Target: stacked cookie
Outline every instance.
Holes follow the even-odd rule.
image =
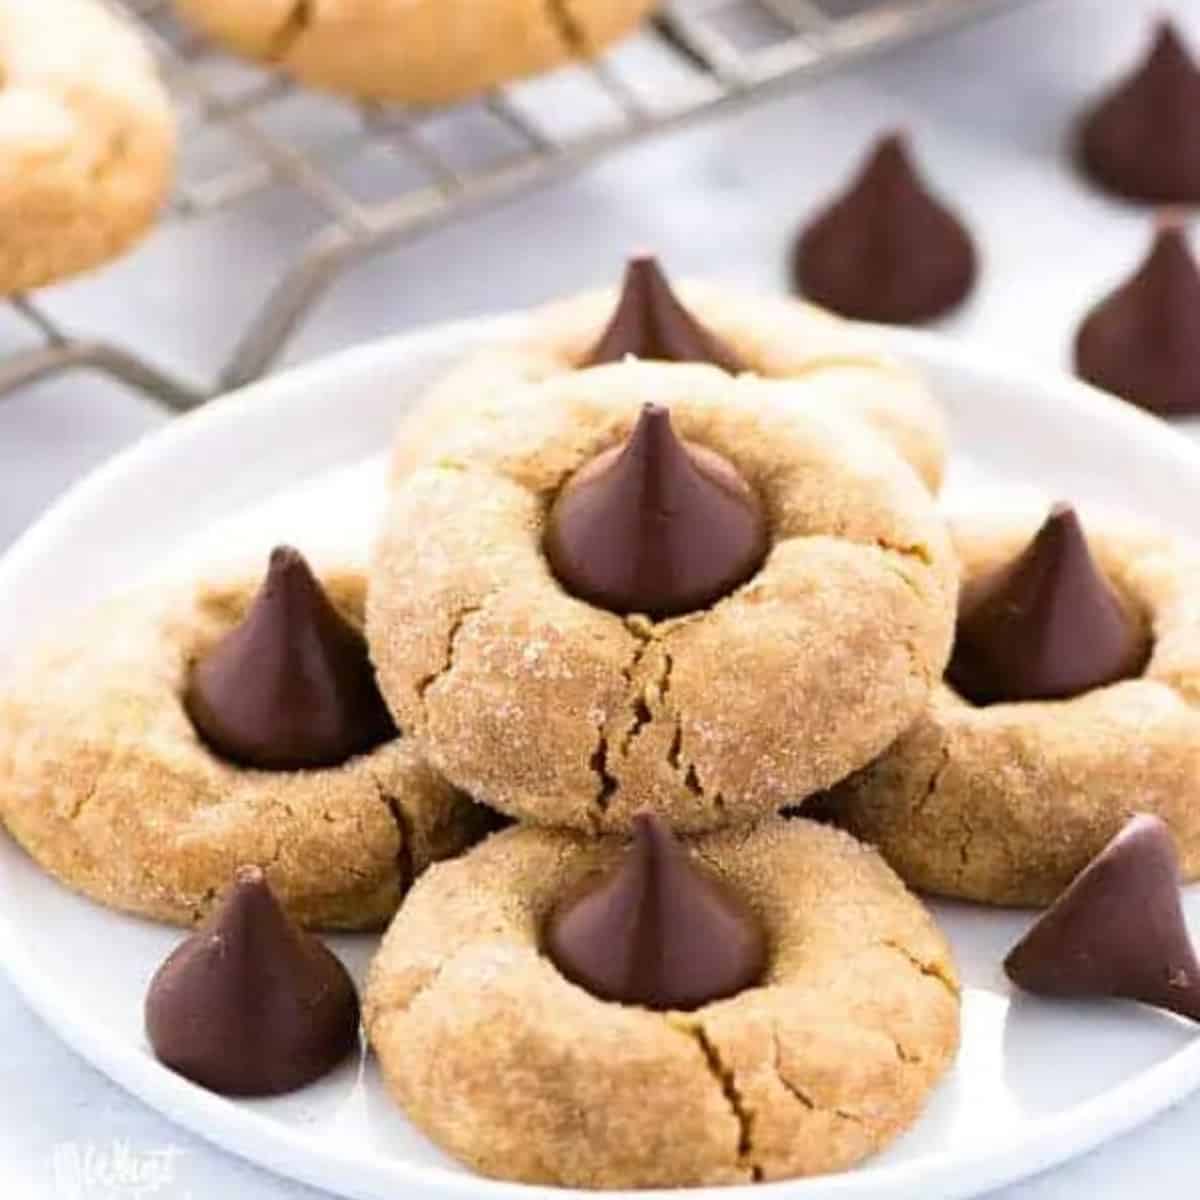
[[[311,930],[387,930],[373,962],[362,1012],[389,1089],[412,1121],[448,1152],[490,1177],[593,1188],[695,1186],[787,1178],[846,1168],[879,1150],[915,1121],[959,1045],[960,989],[947,941],[907,886],[972,900],[1054,906],[1009,958],[1011,977],[1034,991],[1128,996],[1192,1016],[1200,1014],[1200,972],[1178,909],[1176,841],[1188,875],[1198,874],[1200,559],[1170,538],[1055,507],[1040,524],[973,520],[948,529],[935,504],[946,452],[943,422],[919,380],[848,327],[806,307],[701,287],[674,289],[651,258],[632,262],[621,293],[584,297],[533,315],[521,339],[483,351],[439,382],[403,422],[391,461],[389,499],[369,571],[277,548],[266,568],[149,587],[114,600],[26,658],[0,694],[0,818],[43,868],[100,903],[197,929],[158,970],[146,999],[147,1040],[162,1062],[206,1088],[237,1096],[301,1088],[342,1061],[359,1043],[355,984]]]
[[[957,588],[955,556],[931,495],[944,461],[941,421],[919,382],[840,324],[804,307],[697,288],[675,293],[652,259],[632,262],[622,294],[587,297],[536,316],[524,341],[487,352],[456,370],[402,426],[393,460],[391,500],[373,562],[366,625],[381,688],[400,724],[453,784],[521,823],[419,881],[384,940],[367,988],[366,1025],[391,1089],[410,1117],[438,1143],[489,1176],[594,1188],[698,1185],[776,1179],[844,1168],[877,1150],[913,1121],[958,1046],[959,989],[945,939],[877,854],[840,832],[778,812],[869,764],[924,711],[950,654]]]

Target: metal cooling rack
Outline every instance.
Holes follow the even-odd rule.
[[[140,347],[70,336],[28,295],[10,304],[38,338],[36,346],[0,359],[0,394],[50,375],[77,368],[92,368],[143,391],[170,409],[180,412],[265,374],[326,289],[345,272],[368,257],[541,184],[563,177],[615,148],[652,134],[741,108],[781,88],[909,37],[934,32],[1003,3],[999,0],[670,0],[642,36],[592,65],[570,69],[587,105],[605,114],[594,125],[557,132],[538,107],[535,82],[498,89],[474,106],[490,125],[499,152],[467,166],[452,160],[429,130],[440,114],[391,106],[342,104],[343,126],[320,145],[301,144],[273,128],[271,114],[302,90],[273,71],[238,66],[238,88],[216,86],[213,68],[233,63],[173,20],[168,0],[106,0],[144,29],[180,109],[185,155],[188,140],[216,128],[239,145],[241,161],[179,183],[167,219],[178,222],[237,207],[268,188],[292,188],[319,212],[323,228],[303,244],[212,377],[196,382],[159,367]],[[364,200],[341,182],[343,167],[365,153],[397,156],[411,173],[389,195]],[[660,72],[643,70],[651,58],[671,66],[669,87]]]

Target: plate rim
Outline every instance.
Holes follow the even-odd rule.
[[[450,1200],[553,1200],[589,1194],[577,1190],[500,1181],[403,1160],[370,1161],[328,1145],[316,1146],[302,1132],[277,1123],[268,1138],[262,1138],[263,1121],[243,1106],[207,1092],[172,1073],[148,1055],[94,1027],[59,996],[57,988],[25,952],[15,922],[0,903],[0,962],[27,1005],[75,1052],[152,1109],[219,1148],[297,1182],[365,1198],[399,1186]],[[1200,1037],[1114,1088],[1042,1121],[1031,1135],[1026,1129],[951,1156],[930,1154],[916,1160],[837,1175],[729,1187],[610,1192],[614,1200],[652,1200],[666,1195],[694,1200],[802,1200],[818,1189],[822,1198],[863,1196],[864,1179],[874,1195],[956,1200],[1024,1179],[1084,1153],[1154,1117],[1200,1086]],[[527,317],[514,313],[440,324],[368,342],[280,373],[228,395],[149,434],[88,473],[66,491],[0,556],[0,595],[92,501],[165,454],[208,436],[235,436],[249,405],[260,415],[286,407],[302,394],[320,395],[322,381],[367,372],[372,367],[441,343],[485,342],[511,335]],[[934,332],[876,328],[873,332],[885,347],[922,365],[968,375],[981,374],[1041,393],[1086,419],[1102,418],[1120,432],[1180,461],[1200,475],[1200,448],[1157,418],[1065,374]]]

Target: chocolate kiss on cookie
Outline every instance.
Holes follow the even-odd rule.
[[[1200,70],[1174,25],[1165,20],[1158,24],[1156,39],[1148,58],[1084,118],[1080,140],[1080,156],[1084,170],[1097,185],[1129,199],[1158,204],[1200,204]]]
[[[1075,880],[1008,955],[1004,968],[1012,981],[1030,992],[1057,997],[1114,997],[1132,999],[1200,1021],[1200,969],[1181,909],[1177,858],[1169,829],[1160,819],[1147,815],[1135,816]]]
[[[955,644],[947,679],[963,697],[977,704],[1067,698],[1140,673],[1148,656],[1147,640],[1093,560],[1076,513],[1068,504],[1056,504],[1030,544],[1012,561],[965,585],[960,600]]]
[[[335,766],[396,736],[395,727],[379,692],[364,636],[336,610],[302,556],[294,549],[282,547],[272,552],[266,579],[242,621],[193,667],[184,705],[198,732],[220,757],[241,765],[272,770],[292,770]]]
[[[227,1095],[271,1095],[296,1090],[324,1075],[349,1055],[358,1043],[359,1007],[354,985],[342,964],[320,941],[300,929],[281,908],[259,868],[247,867],[238,871],[232,889],[203,925],[168,957],[153,977],[145,1002],[146,1031],[156,1056],[171,1069],[210,1090]]]
[[[586,882],[554,910],[545,929],[545,948],[550,958],[566,977],[600,999],[659,1010],[692,1010],[757,985],[766,969],[766,942],[761,924],[745,902],[714,874],[696,864],[665,823],[652,813],[635,816],[632,845],[615,870]]]
[[[548,518],[544,550],[557,577],[571,594],[614,612],[666,617],[702,608],[732,591],[757,571],[768,550],[766,520],[759,498],[729,461],[702,447],[681,441],[674,432],[667,408],[646,404],[626,444],[605,452],[579,470],[563,487]]]
[[[895,133],[879,141],[852,186],[801,233],[792,256],[795,289],[815,302],[851,318],[897,324],[910,324],[933,320],[958,306],[971,291],[977,275],[977,256],[971,236],[959,218],[933,196],[917,172],[903,137]]]
[[[1184,228],[1173,222],[1161,226],[1150,254],[1134,276],[1091,311],[1077,333],[1075,348],[1076,370],[1082,378],[1133,403],[1164,415],[1200,412],[1200,269],[1191,251]]]
[[[585,365],[594,366],[621,361],[630,356],[643,360],[708,363],[735,374],[745,370],[745,366],[731,348],[697,321],[676,296],[658,262],[652,255],[632,257],[628,265],[619,302],[608,327],[589,355]]]

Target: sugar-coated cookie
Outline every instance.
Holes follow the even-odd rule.
[[[339,765],[306,770],[265,770],[236,765],[210,747],[197,731],[184,704],[194,664],[238,626],[254,597],[262,576],[242,573],[181,585],[151,586],[110,602],[34,653],[4,683],[0,699],[0,820],[40,865],[70,887],[113,907],[184,925],[203,920],[239,866],[260,865],[282,904],[307,927],[358,929],[380,926],[391,916],[410,882],[432,861],[461,850],[483,831],[485,814],[432,771],[407,737],[394,738]],[[362,622],[365,582],[360,570],[341,566],[321,573],[326,593],[349,622]]]
[[[815,307],[783,297],[758,294],[719,283],[688,282],[673,290],[651,258],[632,261],[622,295],[610,288],[553,304],[532,313],[526,329],[511,342],[475,353],[432,388],[402,422],[394,445],[393,472],[398,478],[435,455],[446,436],[457,437],[464,427],[496,425],[504,421],[509,394],[520,386],[589,366],[619,307],[643,309],[642,320],[662,322],[662,312],[644,312],[654,304],[671,309],[676,319],[692,318],[704,336],[717,340],[722,358],[714,359],[711,345],[706,361],[770,378],[796,380],[808,400],[863,421],[885,437],[934,491],[940,486],[945,466],[947,437],[944,417],[918,373],[878,347],[870,334]],[[680,358],[687,351],[677,344],[658,350]],[[651,351],[634,357],[657,357]]]
[[[1035,632],[1042,667],[1074,671],[1080,650],[1103,651],[1113,664],[1105,683],[1062,697],[973,704],[949,683],[937,689],[926,712],[880,759],[838,787],[822,803],[853,833],[875,844],[908,884],[931,892],[996,904],[1043,905],[1051,902],[1136,812],[1157,815],[1170,826],[1186,878],[1200,877],[1200,558],[1195,549],[1170,537],[1109,517],[1085,522],[1090,551],[1134,628],[1145,633],[1144,649],[1129,656],[1120,637],[1090,615],[1076,569],[1062,594],[1071,603],[1042,618]],[[958,520],[953,533],[963,566],[965,598],[977,580],[1033,548],[1039,519],[974,517]],[[1039,680],[1010,630],[1003,662],[1020,683],[1053,682],[1044,670]],[[1069,655],[1048,645],[1069,635],[1077,640]],[[1044,601],[1023,599],[1012,608],[1035,613]]]
[[[434,104],[454,102],[516,78],[549,70],[573,60],[592,58],[636,27],[656,5],[657,0],[414,0],[341,0],[336,4],[306,3],[301,0],[174,0],[178,11],[199,29],[236,52],[279,67],[305,84],[368,99]]]
[[[464,427],[460,443],[395,486],[373,559],[367,631],[381,687],[402,727],[418,740],[436,768],[470,794],[521,820],[593,830],[623,831],[638,808],[653,808],[683,833],[754,821],[841,779],[874,757],[917,717],[944,668],[952,636],[957,579],[948,536],[925,487],[883,441],[856,422],[794,399],[794,384],[728,374],[715,367],[628,361],[584,372],[562,373],[509,394],[506,418],[489,427]],[[625,446],[646,404],[667,409],[677,435],[732,464],[767,515],[766,560],[725,597],[664,619],[612,610],[572,593],[553,570],[546,541],[552,505],[580,469]],[[702,554],[719,540],[715,525],[699,526],[677,551]],[[594,547],[581,557],[593,565],[622,556]],[[647,558],[644,546],[629,550],[629,561]]]
[[[53,282],[101,264],[123,252],[150,227],[164,200],[171,180],[175,151],[175,131],[169,103],[151,56],[134,31],[96,0],[0,0],[0,60],[3,64],[3,87],[0,91],[0,295],[7,295]]]
[[[845,1169],[883,1148],[913,1122],[958,1049],[959,986],[947,944],[926,913],[875,853],[834,829],[803,821],[771,820],[754,829],[706,836],[691,844],[690,855],[743,897],[765,926],[770,955],[758,985],[692,1011],[658,1011],[599,999],[561,974],[544,951],[545,924],[557,904],[592,873],[609,869],[625,850],[621,841],[521,828],[496,835],[463,858],[433,867],[413,889],[373,961],[364,1006],[366,1028],[392,1094],[415,1124],[448,1152],[488,1177],[591,1189],[682,1187],[768,1181]]]

